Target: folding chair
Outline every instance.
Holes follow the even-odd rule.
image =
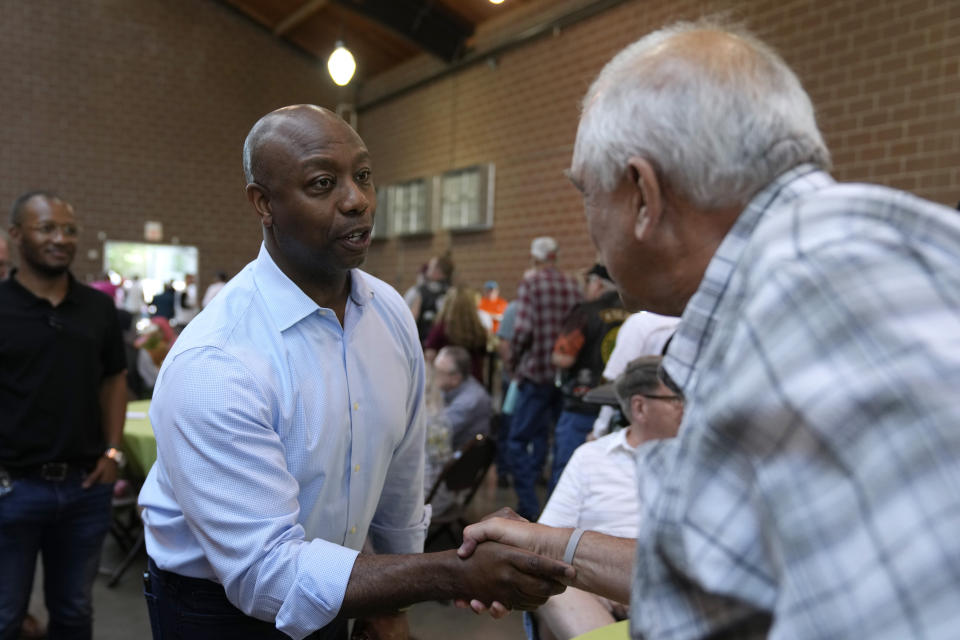
[[[480,486],[496,455],[496,445],[490,437],[479,434],[455,453],[453,458],[442,469],[427,496],[426,503],[432,503],[442,486],[451,494],[452,504],[441,513],[434,514],[426,541],[427,546],[445,531],[455,542],[460,540],[460,531],[470,523],[465,518],[466,510]],[[453,531],[453,524],[458,525],[458,532]]]
[[[111,524],[109,532],[125,555],[122,561],[114,568],[101,567],[99,572],[109,576],[107,587],[112,588],[116,586],[122,576],[129,567],[145,550],[145,540],[143,527],[139,515],[137,500],[137,490],[131,486],[129,490],[118,496],[114,496],[112,500],[112,507]]]

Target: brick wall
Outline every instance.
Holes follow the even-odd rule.
[[[494,277],[510,296],[527,261],[530,238],[551,233],[561,242],[561,267],[570,271],[591,263],[595,253],[586,235],[579,198],[561,173],[569,165],[580,100],[592,78],[615,52],[644,33],[668,21],[723,10],[745,22],[780,50],[811,92],[840,179],[872,181],[903,188],[953,207],[960,198],[960,5],[954,0],[755,0],[704,2],[689,0],[635,0],[499,56],[495,65],[477,64],[360,114],[359,127],[372,152],[380,185],[486,161],[496,163],[495,227],[487,232],[377,241],[366,267],[403,290],[429,255],[452,247],[461,280],[474,286]],[[28,188],[52,187],[74,202],[85,226],[75,271],[81,278],[97,273],[101,258],[87,258],[88,251],[101,249],[97,231],[117,240],[141,240],[145,220],[162,220],[166,239],[200,247],[202,287],[219,268],[234,273],[254,255],[261,233],[242,191],[239,155],[243,137],[259,115],[284,104],[307,101],[332,106],[341,101],[321,67],[216,0],[117,1],[1,0],[0,57],[6,63],[0,109],[0,206]],[[526,28],[540,9],[555,10],[571,0],[532,0],[510,19],[499,19],[478,30],[478,44],[495,42],[505,30]],[[363,88],[367,95],[412,71],[408,66]]]
[[[160,2],[101,0],[1,0],[0,57],[4,62],[3,89],[0,93],[0,204],[5,210],[19,193],[32,188],[52,188],[74,203],[84,228],[74,270],[80,279],[98,274],[102,258],[87,258],[88,251],[103,249],[96,235],[103,231],[109,239],[142,241],[145,220],[163,221],[165,243],[173,240],[199,247],[201,287],[221,268],[233,274],[256,254],[261,230],[243,192],[240,149],[247,131],[260,115],[285,104],[309,101],[334,107],[338,97],[322,68],[235,12],[212,0],[164,0]]]
[[[411,284],[416,270],[431,254],[452,248],[460,281],[475,287],[490,277],[499,280],[506,294],[512,296],[518,276],[527,265],[529,241],[533,236],[550,233],[561,243],[560,266],[568,271],[588,265],[595,255],[586,232],[580,199],[561,173],[569,164],[578,116],[578,103],[591,80],[607,60],[625,45],[666,22],[721,11],[743,22],[777,48],[798,74],[814,100],[821,128],[832,151],[837,179],[875,182],[901,188],[954,207],[960,199],[960,3],[949,0],[755,0],[736,2],[697,2],[689,0],[635,0],[500,56],[495,67],[482,63],[362,112],[358,126],[373,155],[379,183],[384,184],[482,162],[496,163],[495,223],[492,231],[455,235],[442,231],[429,238],[385,240],[375,244],[367,268],[403,289]],[[361,94],[377,95],[376,81]],[[409,66],[396,74],[412,75]]]

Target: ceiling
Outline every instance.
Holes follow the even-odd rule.
[[[333,50],[337,41],[342,40],[354,54],[358,65],[356,77],[361,83],[423,53],[427,53],[447,63],[452,63],[464,57],[469,50],[472,35],[481,23],[532,1],[530,0],[506,0],[497,6],[486,0],[219,0],[224,4],[236,9],[278,37],[319,60],[325,60]]]

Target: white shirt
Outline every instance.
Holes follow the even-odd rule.
[[[563,472],[538,522],[555,527],[577,527],[620,537],[635,538],[638,530],[640,513],[636,479],[635,449],[626,442],[626,429],[621,429],[594,441],[586,442],[575,450]]]
[[[679,318],[643,311],[631,315],[620,327],[614,348],[603,372],[603,377],[608,380],[615,380],[632,360],[642,356],[661,356],[664,346],[680,322]]]

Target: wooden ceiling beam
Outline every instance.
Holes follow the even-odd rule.
[[[336,0],[338,4],[377,22],[409,40],[424,50],[448,62],[452,62],[462,54],[466,39],[474,32],[474,25],[451,11],[435,0]]]
[[[325,6],[329,0],[307,0],[297,9],[282,19],[273,29],[273,34],[277,36],[281,36],[300,24]]]

